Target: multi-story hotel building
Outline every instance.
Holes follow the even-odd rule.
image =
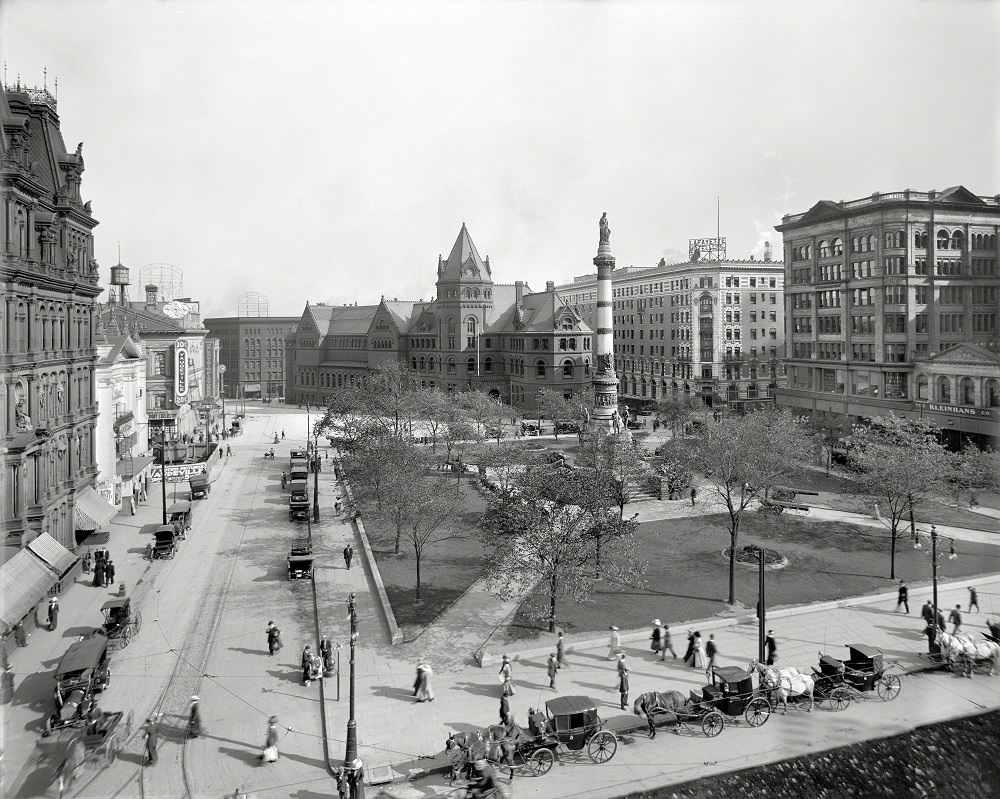
[[[300,317],[238,316],[223,318],[209,318],[204,321],[210,338],[217,340],[220,363],[226,367],[222,382],[225,398],[282,398],[284,394],[286,368],[285,363],[286,342],[294,336]]]
[[[0,172],[4,188],[0,280],[4,300],[0,304],[0,461],[0,514],[6,543],[22,547],[45,532],[68,550],[74,550],[79,540],[106,523],[117,511],[95,492],[95,431],[97,424],[95,314],[99,286],[92,231],[98,223],[80,193],[84,163],[81,143],[72,152],[65,148],[54,97],[46,90],[18,85],[0,90]],[[32,585],[17,577],[10,584],[15,610]]]
[[[997,348],[1000,289],[998,238],[1000,231],[1000,196],[977,196],[960,185],[943,191],[886,193],[846,202],[820,201],[805,213],[786,215],[776,229],[783,234],[787,275],[785,292],[789,385],[777,393],[779,404],[810,411],[859,417],[890,413],[931,420],[953,446],[965,438],[995,446],[1000,429],[1000,355]]]
[[[534,293],[522,280],[510,285],[494,283],[489,258],[481,258],[464,224],[447,259],[438,256],[436,298],[426,301],[381,300],[378,304],[337,306],[307,303],[293,340],[288,344],[286,402],[322,403],[342,387],[360,384],[371,369],[387,359],[406,363],[422,387],[436,387],[448,392],[479,390],[507,403],[529,410],[536,409],[537,389],[550,388],[568,397],[590,385],[592,330],[550,281],[544,291]]]
[[[776,387],[783,382],[781,360],[784,354],[783,303],[784,264],[769,260],[702,260],[695,255],[691,261],[643,268],[627,267],[612,272],[615,367],[620,381],[619,398],[633,407],[687,394],[700,396],[708,406],[745,410],[770,401]],[[597,274],[588,274],[556,289],[592,327],[596,312]]]

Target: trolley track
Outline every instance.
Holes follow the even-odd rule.
[[[226,489],[225,496],[236,490],[247,503],[242,522],[220,538],[203,588],[198,598],[197,606],[200,610],[189,627],[182,634],[183,643],[174,650],[174,663],[166,684],[156,697],[149,714],[162,714],[168,721],[159,725],[162,740],[179,743],[181,747],[181,775],[185,797],[192,799],[196,794],[187,756],[186,710],[190,696],[198,694],[210,656],[227,598],[240,557],[254,500],[259,493],[266,465],[265,461],[259,465],[251,492],[241,491],[235,486]],[[147,796],[147,776],[144,770],[146,759],[142,723],[124,744],[123,750],[137,750],[139,762],[127,777],[121,778],[118,786],[106,788],[102,795],[111,799],[137,795],[143,799]],[[71,786],[65,795],[73,798],[91,796],[87,792],[110,768],[106,765],[85,782]],[[134,786],[138,788],[138,794],[127,791]]]

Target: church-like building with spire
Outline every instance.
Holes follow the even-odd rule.
[[[569,398],[591,385],[593,333],[580,314],[548,281],[544,291],[534,291],[521,279],[511,284],[495,283],[489,256],[482,259],[464,223],[447,258],[438,257],[435,298],[428,301],[381,300],[376,305],[333,305],[306,303],[296,335],[288,340],[286,402],[322,404],[343,387],[360,384],[367,372],[388,359],[406,363],[421,387],[438,388],[449,393],[478,390],[524,410],[534,410],[540,388],[552,389]]]

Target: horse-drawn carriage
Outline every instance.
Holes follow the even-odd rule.
[[[60,796],[70,789],[73,783],[80,775],[86,762],[94,758],[101,765],[109,765],[114,762],[132,733],[135,712],[118,711],[107,713],[97,711],[92,713],[82,729],[65,729],[50,737],[46,734],[36,743],[39,763],[50,767],[55,776],[55,780]]]
[[[954,635],[939,629],[936,635],[935,642],[940,648],[946,663],[954,671],[970,678],[976,670],[994,675],[1000,655],[1000,636],[991,635],[995,630],[992,624],[989,628],[991,634],[983,633],[984,640],[978,640],[966,635]]]
[[[131,612],[130,597],[120,597],[106,601],[101,609],[104,615],[103,631],[107,638],[111,648],[123,648],[127,646],[132,636],[137,635],[141,628],[142,616],[140,611]]]
[[[849,656],[847,662],[821,653],[818,667],[813,669],[817,695],[829,699],[834,710],[842,710],[854,699],[864,698],[866,694],[874,692],[884,701],[893,700],[901,691],[901,683],[897,676],[886,672],[883,654],[880,650],[861,644],[848,644]]]
[[[168,519],[174,526],[181,538],[186,538],[186,532],[190,530],[192,526],[191,517],[191,502],[186,500],[182,500],[172,504],[167,510]]]
[[[447,773],[452,781],[463,774],[470,778],[472,764],[479,759],[510,769],[512,777],[515,766],[523,766],[532,775],[539,776],[549,772],[559,751],[585,751],[592,763],[604,763],[612,759],[617,751],[618,739],[614,733],[604,728],[604,722],[598,714],[596,701],[584,696],[564,696],[547,701],[544,714],[533,709],[529,710],[527,731],[516,724],[495,725],[476,732],[451,734],[445,745],[451,762]]]
[[[91,636],[75,642],[67,649],[56,668],[55,673],[54,709],[45,721],[44,736],[64,727],[79,727],[86,724],[96,705],[96,694],[102,692],[110,682],[110,670],[108,664],[109,640],[102,631],[97,630]]]

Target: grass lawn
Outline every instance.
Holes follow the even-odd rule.
[[[646,587],[621,591],[601,585],[587,604],[562,600],[558,610],[562,625],[571,632],[604,631],[613,623],[624,629],[645,627],[656,617],[673,624],[726,612],[728,592],[728,560],[721,554],[730,542],[725,515],[643,523],[638,531],[643,559],[647,560]],[[788,567],[766,572],[768,607],[836,599],[892,588],[895,584],[889,580],[889,532],[840,523],[814,522],[805,517],[746,514],[738,544],[762,543],[788,557]],[[939,558],[939,580],[1000,571],[1000,547],[958,542],[958,559]],[[912,585],[931,580],[930,554],[914,550],[906,538],[897,542],[896,573]],[[736,598],[752,609],[757,601],[757,568],[736,564]],[[528,618],[522,608],[506,631],[507,642],[537,637],[542,625]]]
[[[407,640],[411,638],[456,599],[482,575],[483,546],[475,535],[479,518],[487,506],[474,481],[465,479],[460,482],[464,511],[450,523],[453,529],[466,534],[462,537],[448,540],[425,549],[421,564],[421,602],[415,602],[415,567],[413,549],[407,550],[404,536],[399,556],[393,553],[394,529],[381,520],[368,516],[363,520],[396,620]],[[456,479],[434,478],[440,485],[440,490],[454,492]]]

